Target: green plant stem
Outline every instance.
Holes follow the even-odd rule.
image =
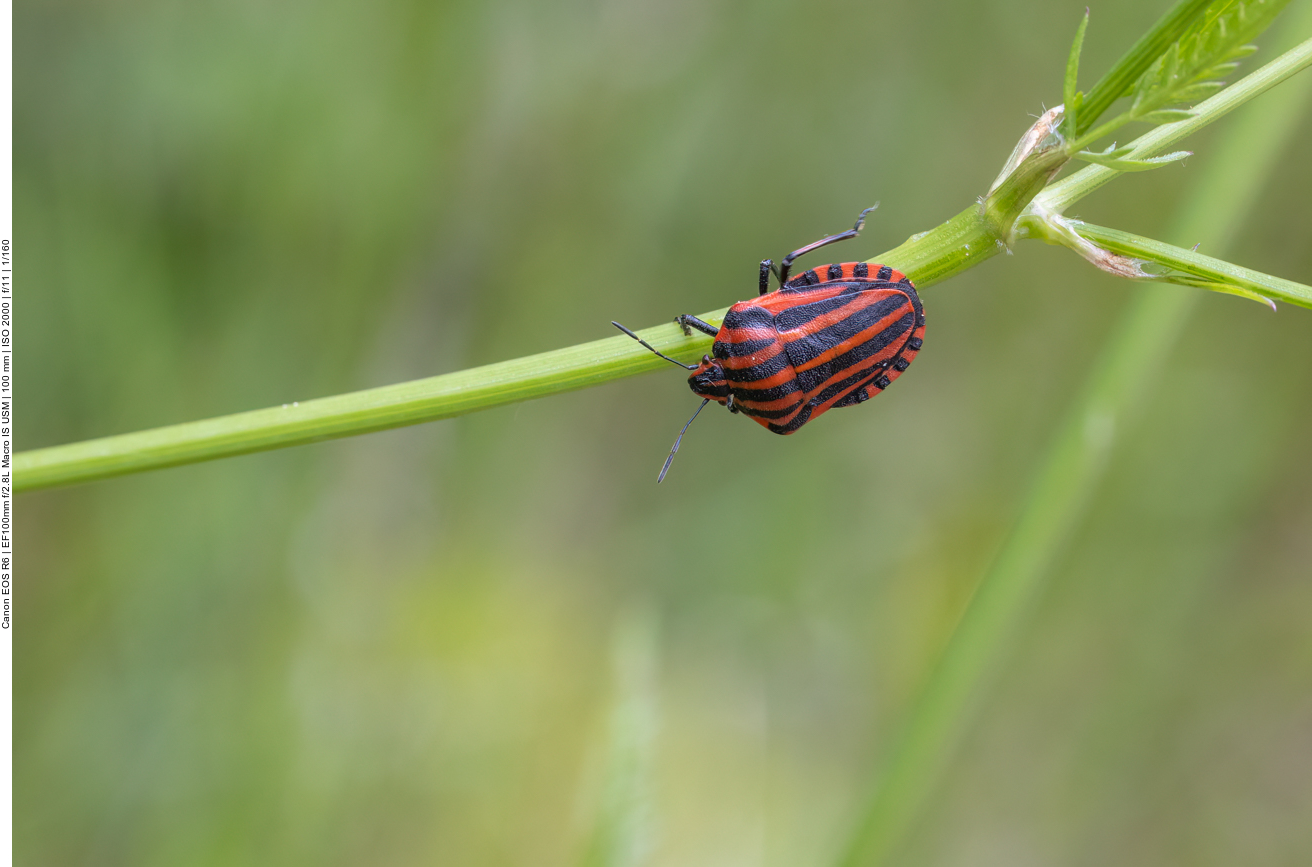
[[[884,864],[914,821],[953,756],[953,752],[1071,533],[1078,525],[1102,477],[1113,445],[1133,419],[1133,412],[1161,370],[1199,297],[1197,291],[1154,284],[1137,293],[1109,338],[1081,394],[1070,409],[1038,471],[1011,532],[972,597],[939,662],[913,706],[837,863],[847,867]],[[1208,170],[1179,211],[1170,234],[1204,240],[1210,248],[1223,249],[1253,206],[1256,194],[1274,171],[1312,89],[1312,78],[1280,90],[1228,132]],[[1305,33],[1312,23],[1312,3],[1294,28]]]
[[[476,368],[378,388],[138,432],[18,453],[15,457],[14,490],[21,492],[343,437],[458,416],[470,412],[583,388],[667,366],[625,335]],[[921,289],[970,267],[1002,250],[973,207],[934,229],[874,259],[916,276]],[[687,337],[673,323],[641,330],[641,336],[664,354],[686,361],[694,360],[708,350],[711,338],[695,333]],[[720,323],[728,308],[698,315],[710,323]]]
[[[1129,113],[1123,113],[1104,123],[1095,129],[1074,140],[1070,146],[1072,152],[1084,149],[1105,136],[1134,120]]]
[[[15,490],[21,491],[112,476],[387,429],[460,415],[468,412],[595,385],[667,364],[644,350],[635,353],[632,339],[619,336],[544,353],[410,382],[154,429],[21,453],[15,456]],[[684,358],[691,354],[681,333],[673,324],[642,332],[648,341],[669,354]]]
[[[14,485],[17,492],[80,482],[411,425],[582,388],[655,369],[665,364],[627,337],[619,336],[527,357],[415,381],[189,423],[19,453],[14,457]],[[977,265],[1006,249],[1005,238],[1038,189],[1032,181],[1052,168],[1046,163],[1027,175],[1025,184],[1013,179],[992,200],[991,209],[972,205],[946,222],[869,261],[885,263],[910,275],[922,289]],[[1306,42],[1196,107],[1196,117],[1157,128],[1135,142],[1132,158],[1146,157],[1160,151],[1312,63],[1312,40]],[[1100,166],[1091,166],[1040,192],[1034,200],[1059,213],[1121,172]],[[669,323],[638,332],[653,346],[671,356],[689,361],[704,353],[711,341],[703,335],[686,336]],[[698,315],[710,323],[720,322],[727,308]]]

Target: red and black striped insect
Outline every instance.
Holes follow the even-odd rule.
[[[732,305],[719,328],[686,313],[675,320],[689,336],[693,328],[716,337],[711,352],[697,365],[686,365],[664,356],[624,326],[613,324],[658,355],[692,371],[688,381],[692,391],[705,399],[681,432],[657,480],[663,479],[689,424],[711,399],[779,434],[791,434],[829,409],[856,405],[883,391],[908,367],[922,346],[925,327],[923,307],[910,278],[888,266],[861,262],[829,264],[789,277],[793,261],[805,253],[858,235],[871,208],[862,212],[852,230],[824,238],[784,256],[777,271],[769,258],[760,264],[759,297]],[[769,279],[773,272],[781,285],[771,293]]]

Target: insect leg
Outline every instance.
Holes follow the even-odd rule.
[[[718,328],[690,314],[684,314],[676,317],[675,322],[680,325],[685,335],[691,336],[691,329],[694,328],[707,334],[713,337],[717,336],[719,332]]]
[[[878,203],[875,205],[862,211],[853,229],[845,232],[829,236],[790,253],[781,260],[780,267],[780,281],[781,285],[787,282],[792,262],[797,258],[809,252],[840,241],[857,237],[862,229],[866,215],[878,207]]]

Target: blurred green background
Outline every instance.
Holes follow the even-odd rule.
[[[712,407],[693,427],[665,484],[653,482],[674,435],[696,404],[676,370],[447,422],[24,496],[18,505],[15,700],[15,851],[18,864],[824,864],[840,845],[878,759],[1015,514],[1046,443],[1134,287],[1099,273],[1062,250],[1030,244],[927,291],[928,341],[915,366],[887,395],[783,439]],[[1030,117],[1060,100],[1060,73],[1083,3],[650,0],[427,2],[16,3],[15,149],[21,450],[422,377],[611,335],[610,318],[639,328],[753,295],[757,263],[844,227],[875,199],[883,206],[835,259],[865,259],[954,214],[987,188]],[[1207,296],[1145,410],[1114,452],[1108,478],[957,758],[898,856],[899,864],[1304,864],[1312,853],[1312,311]],[[1308,118],[1228,258],[1310,283]],[[1162,229],[1208,158],[1217,127],[1191,140],[1188,164],[1119,180],[1075,208],[1077,216],[1189,246]],[[1153,22],[1167,4],[1106,0],[1094,6],[1083,67],[1090,82]],[[1280,47],[1271,33],[1251,69]]]

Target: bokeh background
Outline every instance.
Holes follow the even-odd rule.
[[[877,761],[1015,515],[1042,452],[1133,288],[1054,248],[1030,244],[926,291],[928,341],[914,367],[885,396],[782,439],[721,411],[702,414],[664,485],[654,475],[695,401],[676,370],[451,421],[24,496],[18,504],[14,785],[17,863],[36,865],[313,864],[823,865],[841,844]],[[616,0],[312,3],[21,1],[14,5],[20,448],[27,449],[402,381],[609,336],[611,318],[639,328],[753,295],[757,262],[842,228],[875,199],[883,206],[835,259],[867,258],[948,217],[985,191],[1031,116],[1060,100],[1060,73],[1083,3]],[[1114,450],[1107,478],[934,797],[898,854],[898,864],[1297,864],[1312,852],[1312,311],[1207,296],[1144,410]],[[1307,119],[1230,252],[1234,262],[1312,282]],[[1188,164],[1119,180],[1076,207],[1087,219],[1189,245],[1162,232],[1193,177],[1207,169],[1215,128],[1191,140]],[[1167,4],[1104,0],[1094,6],[1083,66],[1090,82],[1151,24]]]

